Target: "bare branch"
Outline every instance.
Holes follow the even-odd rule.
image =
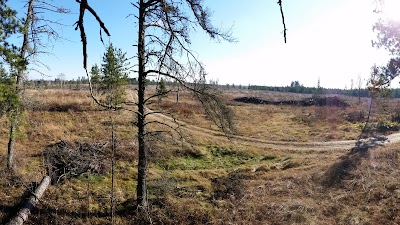
[[[98,22],[100,26],[109,37],[111,35],[110,34],[108,30],[105,26],[101,19],[97,14],[93,8],[91,8],[87,1],[88,0],[76,0],[80,5],[80,9],[79,18],[77,22],[76,23],[77,25],[75,29],[76,31],[79,27],[81,37],[83,56],[83,66],[87,74],[87,41],[84,24],[83,20],[85,11],[87,10],[95,17]]]
[[[287,29],[286,28],[284,15],[282,5],[282,0],[278,0],[277,4],[279,5],[282,19],[282,21],[284,29],[283,31],[284,35],[284,42],[287,43],[286,37],[286,33]]]
[[[161,93],[157,93],[153,95],[150,96],[143,101],[146,103],[150,100],[154,98],[162,96],[171,92],[173,90],[168,90],[167,92]]]

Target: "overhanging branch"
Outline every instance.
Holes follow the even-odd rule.
[[[84,24],[83,20],[85,11],[87,10],[95,17],[101,27],[100,32],[102,28],[109,37],[111,35],[110,34],[108,30],[105,26],[105,25],[95,11],[88,3],[87,0],[76,0],[80,5],[79,19],[76,23],[77,27],[76,25],[75,31],[79,28],[81,37],[83,56],[83,66],[86,71],[87,69],[87,41]]]
[[[287,29],[286,28],[284,15],[282,5],[282,0],[278,0],[277,4],[279,5],[282,19],[283,26],[284,28],[283,32],[284,36],[284,42],[287,43],[286,34]]]

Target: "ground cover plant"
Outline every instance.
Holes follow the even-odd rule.
[[[148,106],[153,110],[161,108],[172,113],[180,124],[186,140],[162,139],[153,141],[149,148],[149,167],[148,196],[151,220],[155,224],[376,224],[395,224],[400,222],[398,204],[399,199],[398,144],[379,146],[382,140],[375,139],[355,149],[355,141],[343,146],[343,141],[357,139],[364,124],[368,101],[364,98],[359,106],[357,98],[336,96],[350,105],[346,107],[328,106],[258,105],[233,101],[239,97],[254,97],[270,101],[300,100],[312,96],[258,91],[238,90],[223,90],[223,96],[235,114],[236,133],[229,136],[222,134],[215,125],[207,120],[202,108],[188,92],[181,92],[178,104],[173,93],[167,94],[160,103],[154,102]],[[5,223],[24,199],[24,193],[33,189],[46,170],[45,153],[48,148],[65,141],[71,149],[98,143],[104,148],[103,169],[84,172],[69,177],[50,187],[26,224],[110,224],[111,208],[111,184],[110,159],[111,127],[109,117],[110,112],[99,107],[93,102],[86,90],[27,90],[24,102],[27,108],[25,121],[18,136],[18,173],[10,174],[2,169],[0,179],[0,222]],[[137,143],[133,142],[135,116],[126,111],[118,111],[113,115],[116,137],[115,191],[115,224],[136,224],[137,220],[131,213],[135,205],[137,170]],[[394,133],[397,125],[398,99],[382,100],[374,103],[368,136]],[[7,120],[2,117],[0,133],[1,163],[6,163]],[[172,118],[165,116],[157,118],[168,123]],[[392,129],[382,129],[385,124]],[[152,86],[149,91],[157,92]]]

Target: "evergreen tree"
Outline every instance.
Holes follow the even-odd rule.
[[[14,105],[18,104],[19,100],[18,96],[15,91],[15,82],[13,76],[10,75],[3,66],[0,66],[0,116],[2,116],[5,114],[9,113],[11,110],[11,106]]]
[[[19,101],[21,90],[22,78],[20,75],[25,68],[26,64],[24,58],[24,48],[20,48],[9,42],[11,36],[19,32],[23,34],[25,38],[26,25],[30,23],[29,11],[26,21],[23,21],[24,25],[22,27],[16,16],[17,15],[16,11],[11,9],[7,4],[7,0],[0,0],[0,55],[2,60],[0,63],[5,64],[10,68],[11,73],[7,74],[2,66],[1,78],[3,93],[4,102],[10,123],[8,147],[7,148],[7,168],[14,171],[15,167],[14,138],[15,133],[18,128],[18,119],[20,112]]]
[[[90,79],[93,86],[94,84],[94,88],[97,92],[98,90],[98,86],[100,82],[100,71],[101,73],[99,66],[96,64],[94,64],[91,69],[91,73],[90,71],[91,76]]]
[[[16,17],[17,11],[13,10],[6,4],[8,0],[0,0],[0,55],[3,62],[1,63],[11,63],[17,61],[19,54],[19,49],[14,45],[9,43],[9,37],[14,34],[18,32],[20,25]]]
[[[14,147],[15,141],[14,137],[19,125],[19,118],[23,110],[20,104],[19,98],[22,98],[23,84],[25,74],[29,62],[33,61],[38,54],[43,53],[42,49],[46,47],[46,42],[43,42],[45,35],[48,39],[55,39],[59,37],[55,29],[51,27],[52,21],[41,16],[44,12],[67,13],[67,10],[55,6],[44,1],[29,0],[25,6],[27,11],[22,17],[17,18],[17,12],[13,10],[6,4],[7,0],[0,0],[0,56],[2,60],[0,63],[5,63],[10,69],[10,74],[11,78],[14,82],[14,89],[16,101],[11,101],[9,113],[10,120],[9,133],[9,138],[7,150],[8,154],[7,159],[7,169],[15,169],[15,152]],[[9,37],[18,33],[22,39],[20,43],[18,39]],[[18,42],[18,47],[11,42]]]
[[[397,21],[386,21],[381,19],[374,25],[373,29],[377,32],[377,41],[372,42],[374,46],[379,48],[383,48],[389,52],[391,56],[389,60],[386,65],[380,66],[373,65],[371,72],[371,76],[373,77],[373,83],[374,88],[382,88],[384,89],[390,86],[390,82],[400,74],[400,47],[399,43],[400,39],[400,33],[399,31],[400,27],[400,23]]]
[[[162,99],[162,98],[166,97],[168,92],[166,87],[166,83],[164,79],[162,78],[161,78],[158,84],[157,89],[157,93],[159,101],[160,103]]]
[[[317,86],[314,91],[313,96],[314,99],[319,99],[323,97],[322,95],[323,93],[323,89],[320,84],[320,78],[318,78]]]
[[[104,53],[101,66],[101,71],[96,65],[91,68],[92,76],[94,75],[95,79],[98,79],[99,86],[98,87],[99,90],[105,98],[104,100],[106,104],[115,106],[119,105],[125,101],[125,88],[124,86],[128,84],[128,69],[129,63],[127,62],[126,53],[123,53],[121,49],[116,49],[111,43],[107,48],[106,52]]]

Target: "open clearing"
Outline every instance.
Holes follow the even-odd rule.
[[[182,143],[175,134],[170,137],[156,139],[151,143],[149,177],[149,200],[152,204],[150,214],[154,224],[400,224],[400,199],[399,146],[400,135],[396,134],[397,122],[392,120],[399,104],[397,100],[379,100],[373,104],[370,136],[375,135],[358,148],[354,148],[367,114],[367,100],[340,96],[350,107],[324,106],[258,105],[233,101],[239,97],[254,97],[270,101],[300,100],[308,96],[290,94],[232,89],[223,91],[224,98],[235,113],[236,133],[228,136],[220,132],[216,126],[207,120],[200,105],[188,93],[181,93],[178,105],[172,94],[159,103],[155,102],[149,106],[151,110],[167,110],[175,116],[186,140]],[[86,91],[58,90],[28,90],[26,118],[17,141],[18,174],[11,176],[1,169],[0,188],[0,220],[3,224],[12,214],[19,202],[23,200],[23,193],[34,186],[31,182],[39,182],[44,172],[43,153],[45,147],[63,140],[70,142],[101,143],[105,145],[105,164],[109,164],[109,150],[111,134],[110,115],[114,121],[117,140],[116,165],[115,172],[116,224],[135,224],[133,207],[136,188],[136,169],[137,151],[134,127],[135,115],[128,111],[109,112],[94,105]],[[108,224],[110,220],[111,176],[108,170],[101,174],[93,173],[70,178],[61,183],[50,187],[38,208],[29,219],[28,224]],[[7,137],[6,121],[3,117],[1,121],[0,140],[1,160],[5,166]],[[176,125],[170,116],[154,116],[153,119]],[[153,126],[155,130],[164,128]]]

